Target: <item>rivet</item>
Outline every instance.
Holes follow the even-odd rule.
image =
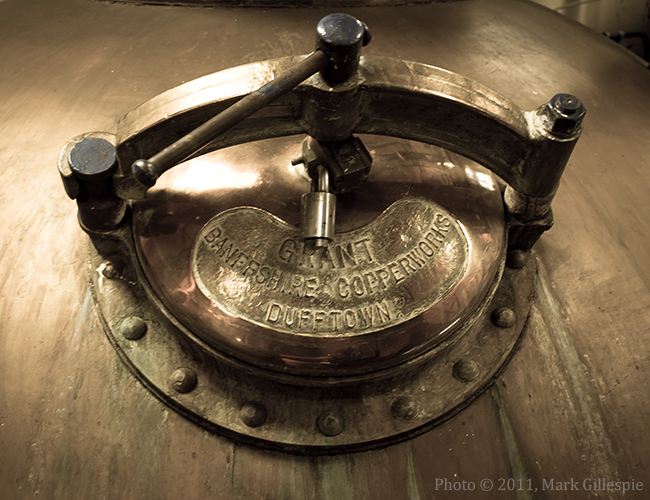
[[[391,405],[391,413],[394,418],[402,420],[412,420],[417,416],[419,412],[419,408],[416,402],[412,398],[408,397],[398,397]]]
[[[243,405],[240,411],[240,417],[243,422],[248,426],[253,428],[262,425],[266,421],[267,417],[267,412],[266,408],[262,405],[257,403],[250,403],[250,402]]]
[[[142,337],[146,333],[147,329],[147,325],[142,318],[136,316],[128,318],[122,322],[121,327],[121,332],[124,337],[129,340],[136,340]]]
[[[124,267],[124,262],[118,258],[108,259],[103,262],[104,266],[102,272],[104,276],[108,279],[118,279],[121,275],[123,271]]]
[[[506,265],[513,269],[521,269],[528,263],[529,253],[522,250],[513,250],[508,253],[506,259]]]
[[[516,314],[514,310],[508,307],[499,307],[492,312],[491,318],[494,325],[503,328],[509,328],[515,325],[516,321]]]
[[[191,391],[196,385],[197,381],[197,377],[194,371],[189,368],[182,367],[178,369],[173,372],[170,378],[170,384],[173,389],[180,393],[186,393]]]
[[[335,436],[341,433],[344,427],[344,423],[342,419],[332,412],[328,411],[319,416],[317,420],[317,424],[319,429],[324,435],[329,436]]]
[[[460,380],[466,382],[470,382],[474,380],[478,377],[479,373],[479,369],[478,365],[475,361],[471,360],[465,360],[461,359],[454,363],[452,370],[453,375]]]

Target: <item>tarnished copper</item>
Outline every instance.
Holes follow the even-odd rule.
[[[177,320],[151,289],[136,256],[129,228],[123,227],[90,251],[89,276],[97,313],[116,352],[144,385],[168,405],[208,430],[233,437],[238,442],[308,454],[336,453],[373,449],[426,431],[459,410],[486,388],[508,360],[528,319],[537,269],[533,263],[517,270],[506,268],[490,300],[481,305],[472,321],[467,321],[450,337],[422,355],[387,369],[355,374],[321,366],[324,377],[305,372],[264,370],[259,357],[255,366],[212,347]],[[102,272],[102,253],[114,253],[126,260],[121,279],[106,279]],[[120,326],[137,311],[150,332],[136,340],[125,339]],[[492,322],[492,307],[507,307],[516,312],[511,328],[501,328]],[[268,351],[281,351],[269,344]],[[370,337],[380,332],[371,332],[365,336]],[[360,345],[361,335],[355,341]]]
[[[397,398],[411,398],[422,414],[420,393],[432,397],[475,388],[473,383],[445,377],[457,361],[475,361],[485,377],[485,341],[510,334],[511,329],[488,326],[476,344],[457,352],[440,371],[406,394],[398,389],[370,411],[361,392],[330,391],[348,396],[340,405],[321,404],[304,421],[304,434],[326,440],[315,423],[328,410],[344,417],[343,437],[387,423],[406,430],[401,443],[368,452],[304,457],[244,445],[236,430],[212,434],[186,420],[219,414],[236,426],[248,427],[240,416],[247,402],[268,405],[268,419],[258,428],[260,436],[281,418],[290,423],[296,407],[275,411],[286,400],[259,384],[258,393],[223,405],[233,385],[218,393],[224,369],[208,380],[202,370],[196,390],[181,395],[169,387],[169,377],[178,367],[207,368],[209,359],[171,359],[160,334],[165,318],[147,313],[148,333],[134,342],[121,336],[120,324],[140,303],[123,298],[138,288],[129,255],[92,255],[93,282],[88,281],[88,253],[97,251],[78,223],[75,203],[67,198],[53,163],[66,140],[91,130],[115,131],[115,120],[158,93],[222,68],[310,51],[314,34],[308,29],[332,8],[253,9],[184,9],[72,0],[6,1],[0,2],[1,101],[0,238],[0,366],[0,498],[46,498],[331,498],[378,499],[562,497],[617,496],[604,481],[635,487],[625,497],[645,498],[650,480],[647,386],[650,380],[650,278],[648,146],[649,142],[650,76],[647,65],[605,37],[532,2],[513,0],[463,1],[400,7],[344,8],[372,26],[374,40],[363,53],[431,64],[464,74],[530,110],[561,90],[577,94],[589,109],[582,134],[552,205],[556,222],[535,247],[503,275],[535,268],[538,277],[531,314],[516,317],[527,326],[506,368],[486,378],[491,388],[441,417],[438,426],[415,437],[389,410]],[[157,370],[142,375],[117,357],[125,353]],[[574,478],[581,491],[543,491],[552,478],[557,485]],[[91,295],[102,287],[103,298],[115,298],[108,309],[96,308]],[[452,485],[473,484],[475,491],[440,491],[439,480]],[[196,413],[170,411],[169,405],[194,402]],[[104,334],[103,312],[107,312],[117,343]],[[515,482],[539,491],[496,490]],[[157,398],[147,391],[151,379],[163,387]],[[479,492],[483,478],[493,481],[493,491]],[[410,161],[429,153],[418,151],[405,156]],[[274,107],[267,113],[282,116],[287,109]],[[493,307],[511,306],[508,297]],[[202,217],[197,232],[214,213]],[[234,371],[236,381],[248,364]],[[445,378],[449,392],[437,384]]]
[[[336,239],[326,248],[316,249],[299,241],[299,197],[309,188],[310,180],[302,166],[290,164],[301,146],[301,137],[278,139],[228,149],[190,162],[165,174],[145,200],[134,204],[134,237],[145,273],[162,302],[190,331],[223,353],[274,370],[327,376],[368,372],[399,364],[431,350],[476,313],[478,307],[494,287],[504,259],[505,225],[500,190],[491,174],[472,162],[429,145],[399,139],[370,136],[364,138],[374,157],[374,166],[366,183],[350,193],[339,195]]]

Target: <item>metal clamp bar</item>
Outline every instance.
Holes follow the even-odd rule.
[[[581,132],[584,110],[574,97],[558,95],[536,110],[524,111],[511,101],[476,82],[442,69],[416,63],[384,58],[361,58],[359,72],[361,80],[357,93],[360,97],[360,110],[352,132],[358,134],[375,134],[401,137],[433,144],[467,156],[495,172],[511,187],[508,198],[510,210],[528,220],[542,217],[548,210],[571,152]],[[217,109],[222,102],[225,108],[237,95],[226,94],[219,96],[215,89],[256,78],[263,72],[271,75],[283,71],[292,59],[286,58],[243,66],[205,77],[201,82],[202,91],[197,93],[194,86],[187,85],[153,99],[147,106],[146,115],[137,109],[120,122],[117,147],[120,165],[129,165],[136,159],[156,152],[156,146],[166,140],[165,130],[157,124],[170,119],[169,126],[177,135],[190,131],[198,108]],[[309,80],[282,97],[282,103],[292,110],[277,127],[273,127],[274,120],[267,117],[251,118],[235,131],[212,142],[204,152],[250,141],[308,132],[308,119],[304,111],[308,103],[332,92],[329,86]],[[145,194],[130,180],[131,172],[117,171],[117,195],[127,199],[143,198]]]
[[[148,187],[153,186],[160,175],[190,156],[239,123],[283,95],[289,92],[309,77],[322,70],[328,65],[330,58],[322,50],[317,50],[306,58],[257,90],[247,95],[231,106],[147,160],[143,159],[136,160],[132,165],[132,171],[136,179],[142,184]]]

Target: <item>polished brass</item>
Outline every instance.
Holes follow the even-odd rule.
[[[204,328],[215,346],[253,363],[272,362],[266,346],[272,346],[279,358],[274,362],[282,370],[317,369],[325,373],[374,369],[406,360],[428,350],[440,340],[456,322],[465,320],[471,309],[447,318],[448,301],[439,304],[468,275],[468,243],[458,223],[441,207],[427,200],[406,198],[390,206],[376,219],[359,229],[338,235],[328,247],[319,248],[301,240],[298,229],[256,208],[235,208],[221,213],[209,221],[198,234],[192,253],[192,272],[197,288],[211,303],[204,313],[212,320]],[[225,332],[216,325],[228,316],[240,319]],[[366,348],[372,343],[391,353],[381,355]],[[436,326],[434,318],[443,318]]]

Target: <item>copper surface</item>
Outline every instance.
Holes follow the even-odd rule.
[[[115,354],[92,307],[86,270],[88,238],[78,226],[75,205],[66,196],[54,164],[61,147],[73,136],[96,129],[114,133],[117,120],[144,101],[184,82],[235,65],[303,53],[314,41],[309,28],[331,9],[182,9],[131,6],[73,0],[23,2],[8,0],[0,3],[1,116],[0,251],[0,492],[3,499],[44,498],[387,498],[514,499],[526,495],[540,499],[617,498],[618,492],[542,490],[542,479],[564,481],[606,477],[616,481],[643,482],[644,489],[628,498],[645,498],[650,480],[647,385],[650,378],[650,278],[648,146],[650,142],[650,73],[635,57],[600,35],[529,2],[507,0],[454,2],[416,7],[349,9],[372,27],[374,39],[363,53],[434,64],[477,80],[529,110],[560,90],[578,95],[589,109],[584,130],[553,204],[556,224],[537,244],[537,255],[546,271],[541,273],[538,298],[519,350],[493,387],[465,410],[424,435],[379,451],[309,458],[259,450],[202,430],[168,409],[138,383]],[[481,479],[490,479],[497,489],[501,478],[530,479],[538,492],[479,491]],[[474,481],[475,491],[443,491],[436,480]],[[266,43],[252,43],[261,34]]]
[[[374,155],[373,169],[364,186],[338,197],[337,232],[342,233],[362,230],[398,200],[419,197],[436,202],[455,222],[460,247],[450,247],[443,254],[451,267],[454,259],[462,258],[460,269],[445,271],[454,281],[438,283],[433,276],[417,281],[408,280],[404,289],[392,298],[391,315],[413,307],[413,299],[431,287],[429,306],[420,305],[409,313],[400,326],[364,331],[344,336],[286,332],[271,325],[259,326],[261,320],[251,322],[242,309],[233,310],[196,285],[191,262],[192,249],[201,228],[214,216],[234,207],[253,206],[265,210],[289,224],[298,225],[300,195],[309,190],[310,181],[301,165],[291,166],[291,160],[300,150],[301,136],[239,146],[192,161],[167,173],[149,193],[147,199],[134,204],[134,234],[143,268],[155,291],[172,313],[196,335],[226,353],[265,367],[330,375],[384,368],[417,356],[443,341],[474,313],[492,286],[501,265],[504,242],[504,217],[500,192],[492,175],[474,163],[435,147],[398,139],[368,136],[364,139]],[[424,230],[401,229],[403,216],[392,222],[389,215],[383,232],[402,243]],[[258,303],[259,293],[254,291],[242,297],[254,307],[269,307]],[[309,308],[324,308],[326,303],[316,299]],[[202,278],[219,280],[220,273],[212,268],[215,275]],[[357,304],[372,307],[374,301]],[[407,244],[394,257],[411,247]],[[442,292],[432,289],[438,285],[442,287]]]
[[[235,442],[304,455],[337,454],[374,449],[404,440],[425,432],[466,406],[488,386],[510,357],[527,322],[536,280],[537,267],[533,261],[519,269],[506,269],[489,303],[472,322],[466,322],[453,340],[441,343],[429,352],[391,368],[367,373],[352,373],[353,363],[341,375],[334,364],[352,358],[349,352],[326,351],[320,367],[324,376],[319,377],[301,370],[270,371],[260,368],[259,354],[252,365],[227,356],[199,340],[153,299],[134,250],[128,225],[90,251],[89,275],[93,300],[102,325],[118,356],[145,387],[172,409],[209,431],[232,438]],[[258,215],[259,209],[239,207],[222,213],[215,219],[223,220],[239,214]],[[494,321],[495,315],[504,308],[511,312],[511,321],[505,324]],[[315,343],[316,334],[287,332]],[[306,357],[313,353],[304,344],[300,351],[306,361],[320,361]],[[277,342],[268,349],[281,353],[287,347]],[[111,271],[119,259],[124,264],[119,275]],[[401,205],[413,205],[412,201],[403,199]],[[247,223],[253,233],[256,223]],[[336,345],[330,337],[328,346]],[[227,279],[219,282],[231,286]],[[260,332],[268,339],[270,333]],[[253,321],[248,311],[247,321]]]

